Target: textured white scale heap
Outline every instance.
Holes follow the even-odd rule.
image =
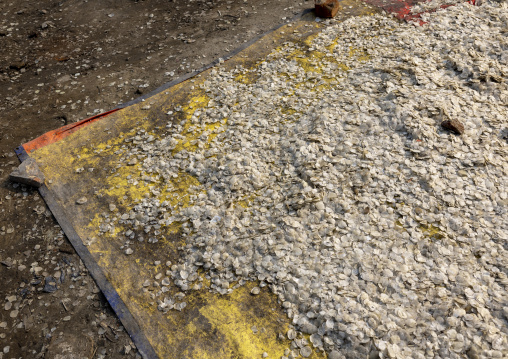
[[[202,87],[211,101],[206,109],[197,111],[191,120],[197,127],[220,122],[210,147],[205,146],[211,133],[205,132],[197,141],[198,150],[172,153],[183,127],[169,127],[173,132],[161,140],[139,141],[132,153],[152,153],[141,165],[140,181],[156,174],[165,180],[185,171],[200,180],[189,207],[174,212],[154,193],[121,219],[142,225],[155,239],[158,226],[182,221],[187,243],[182,261],[171,266],[170,278],[183,292],[200,287],[197,270],[204,268],[211,279],[211,289],[226,294],[246,280],[258,280],[278,295],[295,327],[287,335],[293,342],[289,357],[310,355],[308,344],[315,350],[326,350],[331,358],[364,358],[370,354],[393,358],[419,358],[508,357],[508,217],[507,210],[508,158],[508,10],[506,4],[486,3],[478,8],[464,3],[423,17],[430,23],[419,28],[379,15],[350,19],[342,23],[331,22],[312,42],[311,50],[324,54],[313,72],[286,54],[303,53],[301,45],[287,43],[253,70],[259,79],[247,85],[234,79],[246,69],[227,71],[217,67]],[[159,310],[185,309],[184,292],[176,298],[163,298],[170,280],[164,277],[159,294]],[[445,119],[457,119],[466,126],[462,137],[444,131],[439,125]],[[310,344],[296,333],[310,334]]]

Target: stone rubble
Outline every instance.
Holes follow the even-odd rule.
[[[130,228],[129,239],[141,228],[155,243],[166,227],[179,221],[186,241],[181,262],[171,264],[167,275],[183,292],[169,299],[161,288],[158,310],[185,310],[184,292],[200,284],[202,268],[210,279],[210,289],[222,294],[231,293],[233,284],[255,279],[275,293],[295,326],[286,334],[292,341],[290,353],[285,358],[310,355],[313,350],[326,351],[331,358],[378,356],[385,358],[459,358],[463,357],[496,358],[508,357],[507,224],[508,144],[503,139],[508,120],[508,68],[507,3],[487,2],[478,8],[465,3],[421,17],[428,25],[403,24],[382,15],[353,18],[340,23],[332,22],[308,45],[287,43],[253,69],[214,69],[201,88],[210,100],[206,108],[194,111],[187,133],[198,133],[193,149],[174,151],[185,138],[184,123],[167,125],[168,134],[160,139],[142,131],[130,141],[130,161],[141,169],[137,181],[168,183],[185,172],[200,182],[192,187],[188,206],[172,207],[155,188],[137,206],[109,218],[105,232],[120,222]],[[441,129],[442,120],[459,121],[465,124],[460,137]],[[250,72],[258,78],[254,83],[239,82],[237,77]]]

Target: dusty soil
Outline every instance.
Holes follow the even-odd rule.
[[[284,0],[216,0],[212,1],[154,0],[141,1],[127,0],[38,0],[0,1],[0,276],[1,280],[0,295],[0,359],[23,358],[110,358],[139,356],[125,331],[36,191],[8,182],[8,175],[18,164],[13,148],[48,131],[110,109],[146,93],[171,80],[200,67],[306,8],[313,8],[313,2]]]

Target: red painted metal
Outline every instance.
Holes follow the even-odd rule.
[[[67,125],[52,131],[50,131],[35,139],[31,141],[24,144],[23,145],[25,151],[28,154],[35,150],[43,147],[47,145],[58,141],[61,139],[66,137],[72,133],[108,115],[119,110],[120,109],[115,109],[108,111],[86,119],[82,120],[78,122]]]

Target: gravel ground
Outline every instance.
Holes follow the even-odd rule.
[[[227,295],[233,282],[257,279],[278,295],[294,325],[287,334],[292,340],[297,330],[309,335],[310,342],[294,339],[288,357],[308,356],[312,350],[326,350],[331,358],[506,358],[508,354],[508,253],[507,198],[508,150],[508,10],[506,3],[485,2],[480,8],[465,3],[421,17],[428,25],[402,24],[380,14],[330,24],[309,45],[287,43],[253,69],[224,70],[219,65],[202,86],[210,101],[205,109],[197,110],[188,123],[169,120],[166,134],[155,142],[149,134],[137,136],[130,150],[131,157],[141,158],[139,181],[156,175],[166,184],[181,171],[199,179],[187,208],[172,208],[156,192],[126,213],[110,218],[108,226],[121,220],[156,237],[158,228],[182,221],[187,240],[186,255],[172,267],[171,280],[184,291],[192,288],[204,267],[215,291]],[[178,298],[165,297],[160,291],[158,310],[186,310]],[[196,139],[194,150],[182,150],[181,143],[191,131]],[[135,258],[137,241],[133,240],[127,253]],[[255,76],[256,82],[238,80]]]

